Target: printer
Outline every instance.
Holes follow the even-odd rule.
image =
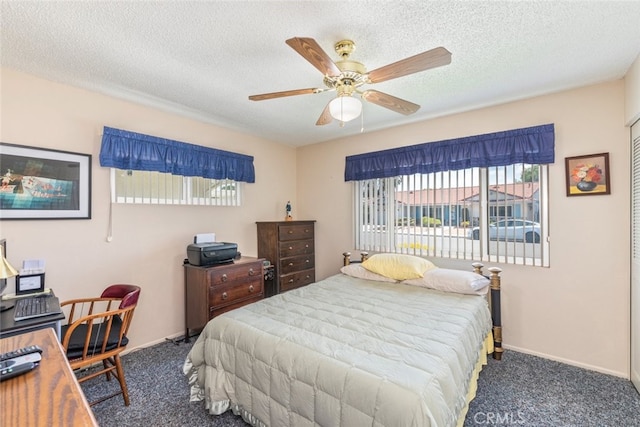
[[[221,242],[203,242],[189,244],[187,248],[187,257],[189,264],[196,266],[208,266],[232,262],[238,255],[237,243]]]

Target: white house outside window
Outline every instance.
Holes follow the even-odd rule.
[[[369,251],[407,253],[422,256],[450,258],[549,267],[547,165],[514,164],[507,166],[470,169],[355,181],[355,249]]]

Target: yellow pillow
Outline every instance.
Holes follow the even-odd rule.
[[[373,255],[362,263],[363,267],[372,272],[397,280],[403,280],[419,278],[423,277],[425,272],[432,269],[437,268],[433,263],[423,258],[415,256],[402,254],[390,254],[385,253]]]

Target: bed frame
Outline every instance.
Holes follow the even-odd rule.
[[[502,346],[501,302],[500,294],[501,292],[501,279],[500,274],[502,270],[497,267],[493,267],[489,268],[490,275],[488,276],[483,274],[482,269],[485,265],[477,262],[472,264],[475,273],[482,275],[490,279],[490,292],[489,301],[493,325],[492,332],[493,332],[494,346],[493,358],[501,361],[504,350]],[[343,263],[345,266],[353,263],[361,263],[367,259],[369,255],[368,252],[360,252],[360,261],[351,261],[351,252],[343,252]]]

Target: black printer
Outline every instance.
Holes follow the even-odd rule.
[[[238,256],[237,243],[219,242],[205,242],[203,243],[197,243],[189,244],[187,248],[187,256],[189,264],[196,266],[207,266],[231,262]]]

